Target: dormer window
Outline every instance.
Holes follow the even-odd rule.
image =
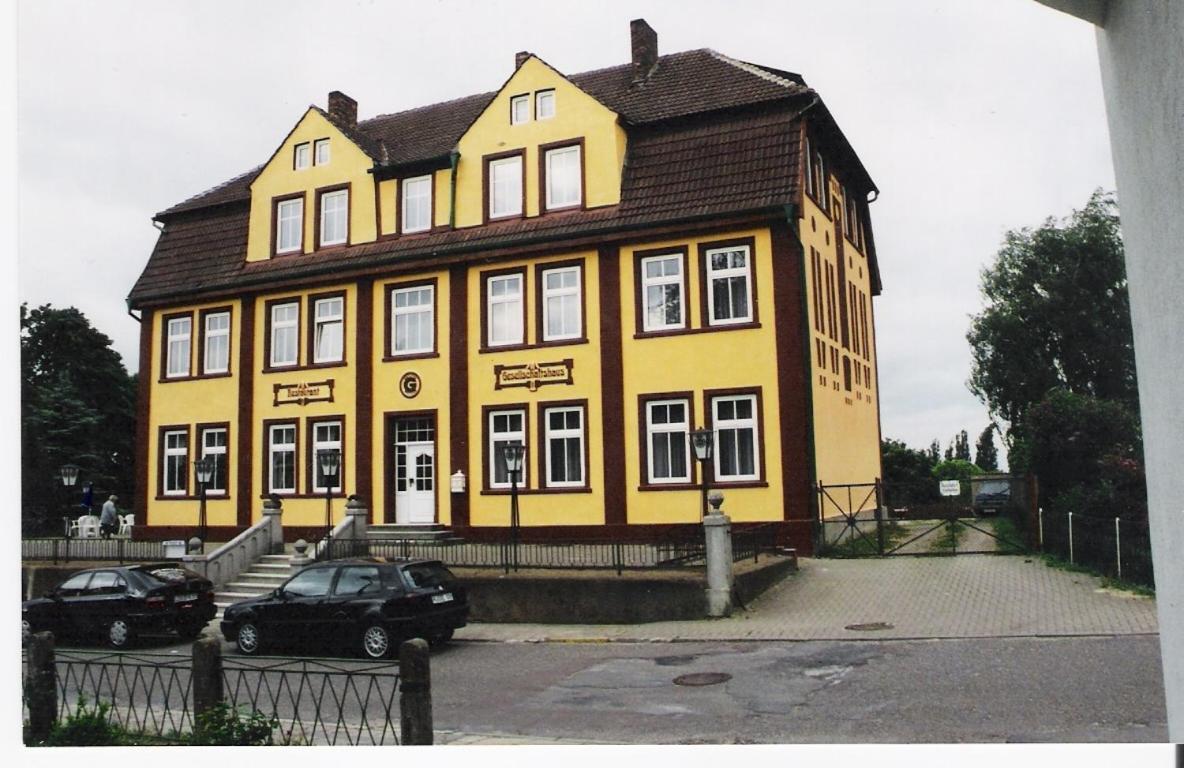
[[[489,160],[487,164],[488,215],[490,219],[521,215],[523,211],[523,187],[522,154],[516,153],[512,156]]]
[[[307,141],[295,146],[294,151],[294,166],[295,170],[302,170],[310,167],[310,145]]]
[[[555,92],[552,88],[547,90],[537,91],[535,94],[536,101],[535,110],[535,116],[536,120],[542,120],[554,117],[555,113]]]
[[[327,138],[316,141],[314,145],[315,151],[315,165],[324,165],[330,163],[330,140]]]
[[[513,96],[510,103],[511,107],[511,125],[515,125],[529,122],[530,118],[530,98],[529,94],[521,94],[523,95]]]
[[[401,213],[403,234],[428,231],[431,227],[432,187],[432,178],[429,174],[419,177],[404,179],[402,183],[402,202]]]
[[[276,245],[275,250],[277,254],[289,253],[301,250],[302,246],[303,216],[303,196],[278,201],[276,205]]]

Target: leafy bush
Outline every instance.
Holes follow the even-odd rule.
[[[269,718],[258,711],[242,712],[224,703],[220,703],[197,716],[197,725],[190,743],[194,745],[246,746],[270,746],[274,744],[273,731],[280,726],[278,720],[273,717]]]
[[[127,734],[121,726],[110,721],[111,703],[97,702],[92,708],[88,708],[85,698],[80,695],[77,708],[66,720],[56,722],[43,745],[48,746],[115,746],[128,744]]]

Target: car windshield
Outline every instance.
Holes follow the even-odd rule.
[[[994,481],[983,481],[979,487],[978,494],[1005,494],[1009,492],[1009,483],[1004,480],[996,480]]]
[[[455,576],[443,565],[436,563],[407,565],[403,570],[410,582],[416,587],[422,588],[427,587],[446,586],[455,581]]]
[[[200,578],[198,574],[178,566],[166,565],[158,565],[138,569],[139,573],[155,586],[160,585],[167,585],[182,584],[189,579]]]

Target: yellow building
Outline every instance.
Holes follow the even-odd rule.
[[[701,469],[690,447],[689,432],[709,426],[716,440],[709,481],[725,493],[725,509],[737,524],[776,522],[785,540],[809,552],[815,508],[812,483],[870,482],[880,475],[877,369],[872,299],[881,291],[867,205],[876,188],[818,95],[798,75],[701,50],[658,56],[656,33],[642,20],[632,22],[630,64],[567,76],[532,54],[518,53],[510,78],[496,91],[359,122],[356,102],[338,91],[305,112],[263,165],[156,215],[163,232],[128,302],[141,316],[137,508],[150,538],[190,535],[197,522],[195,459],[209,456],[215,467],[206,488],[211,539],[224,539],[259,519],[263,497],[282,497],[286,536],[313,535],[325,525],[325,495],[357,494],[368,503],[374,524],[443,525],[470,539],[500,533],[509,523],[510,484],[499,449],[512,442],[527,446],[520,505],[525,537],[641,537],[656,526],[695,524],[700,517]],[[341,478],[328,490],[314,458],[323,449],[342,452]]]

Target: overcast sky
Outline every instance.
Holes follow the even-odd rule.
[[[340,89],[358,100],[361,119],[497,88],[511,74],[515,51],[531,50],[565,73],[621,64],[629,60],[628,20],[643,16],[658,32],[660,53],[707,47],[741,59],[801,73],[826,102],[882,192],[871,208],[884,288],[876,303],[883,434],[922,448],[935,436],[944,444],[962,427],[974,438],[987,423],[986,409],[965,389],[971,361],[965,337],[970,315],[980,310],[979,271],[992,259],[1006,230],[1037,224],[1083,205],[1094,188],[1114,188],[1093,27],[1028,0],[780,0],[776,2],[379,2],[148,2],[21,1],[18,26],[19,298],[34,305],[78,306],[111,339],[130,371],[137,367],[138,323],[127,315],[124,301],[157,240],[151,215],[265,161],[310,102],[324,107],[328,90]]]

